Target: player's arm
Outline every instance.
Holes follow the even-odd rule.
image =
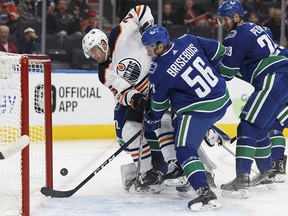
[[[142,33],[145,29],[154,24],[154,19],[152,15],[150,7],[146,5],[138,5],[130,10],[126,16],[121,22],[121,26],[126,30],[124,31],[131,31],[132,34],[135,30],[135,28],[136,28]]]
[[[168,85],[163,82],[153,83],[153,80],[150,79],[150,80],[152,87],[151,95],[151,99],[150,103],[151,103],[150,113],[150,117],[157,120],[157,119],[161,119],[165,112],[170,106],[170,101],[168,95],[168,91],[167,86]]]
[[[126,90],[131,88],[131,85],[124,79],[112,70],[111,65],[111,63],[107,63],[105,64],[99,64],[98,72],[98,76],[101,83],[108,88],[113,94],[114,96],[118,101],[121,96],[122,92],[125,92]]]
[[[144,109],[148,107],[148,103],[147,100],[143,94],[141,94],[140,90],[136,88],[133,86],[122,77],[112,70],[110,63],[105,65],[101,64],[98,69],[98,73],[99,79],[103,85],[105,85],[113,94],[116,100],[116,101],[125,106],[130,106],[135,109],[141,112],[143,112]],[[148,80],[146,77],[143,82],[139,83],[142,85],[139,87],[148,88],[147,87]]]
[[[216,40],[203,38],[201,37],[197,37],[197,40],[200,46],[204,51],[206,56],[210,63],[212,67],[217,67],[217,65],[220,61],[225,53],[225,46],[220,43],[220,42]]]
[[[231,42],[227,41],[229,42],[222,44],[226,47],[225,49],[225,53],[222,58],[219,68],[220,74],[227,80],[229,80],[233,78],[238,74],[239,74],[242,63],[243,63],[246,52],[246,48],[244,47],[242,43]]]

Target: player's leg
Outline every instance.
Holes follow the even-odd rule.
[[[254,124],[258,126],[263,125],[263,128],[270,128],[275,127],[276,131],[281,131],[283,131],[283,127],[279,124],[277,119],[282,119],[281,121],[287,117],[286,111],[282,109],[287,106],[287,102],[288,90],[287,86],[288,76],[285,74],[279,73],[281,74],[272,74],[266,75],[267,82],[263,82],[264,90],[259,91],[258,95],[260,94],[267,98],[264,100],[262,100],[263,104],[260,108],[258,113],[254,118]],[[269,138],[265,135],[269,133],[265,133],[263,129],[261,133],[257,136],[257,144],[255,160],[258,168],[261,174],[257,175],[251,181],[251,186],[253,186],[256,179],[256,185],[259,177],[261,184],[267,183],[267,187],[272,180],[275,180],[275,173],[270,168],[270,164],[267,162],[263,162],[266,160],[271,160],[271,164],[272,163],[273,156],[275,161],[283,158],[284,156],[285,145],[285,141],[282,135],[282,138],[278,139],[279,143],[279,148],[275,148],[272,142],[272,148],[273,152],[271,151],[270,142]],[[270,140],[275,143],[277,139]],[[269,79],[272,81],[270,84]],[[280,135],[279,132],[275,133]],[[271,153],[272,157],[269,157]]]
[[[272,170],[272,164],[271,149],[270,140],[268,136],[266,135],[268,134],[267,130],[262,130],[258,135],[256,139],[256,146],[255,161],[258,168],[260,172],[251,179],[250,185],[251,187],[255,187],[259,185],[265,185],[268,189],[273,190],[274,190],[274,186],[270,184],[274,183],[275,178],[275,174]]]
[[[285,155],[286,141],[283,134],[284,126],[283,127],[277,119],[270,128],[269,131],[269,135],[271,143],[272,164],[272,170],[276,176],[275,177],[275,182],[283,182],[285,181],[284,176],[286,173],[286,168],[287,156]]]
[[[217,197],[212,191],[209,186],[206,176],[203,164],[199,158],[197,151],[202,142],[204,138],[206,133],[210,126],[209,120],[204,121],[191,116],[192,115],[184,115],[177,118],[179,121],[177,130],[176,139],[177,146],[176,151],[177,159],[181,165],[189,182],[198,195],[198,197],[190,201],[188,205],[191,210],[198,210],[204,208],[221,207],[221,204],[217,201]]]
[[[161,127],[155,131],[162,154],[165,161],[168,165],[168,167],[167,171],[164,176],[164,181],[165,185],[170,186],[180,186],[184,184],[186,184],[186,180],[184,178],[184,173],[181,166],[180,165],[176,159],[176,155],[174,135],[174,129],[172,126],[172,120],[171,113],[167,111],[163,116],[161,120]]]
[[[159,192],[161,189],[160,185],[162,182],[162,174],[155,168],[153,168],[151,154],[151,150],[145,137],[140,136],[132,142],[128,147],[130,153],[135,164],[137,164],[138,160],[141,160],[140,172],[139,181],[135,182],[135,189],[139,192]],[[132,136],[143,128],[142,121],[142,116],[135,110],[129,107],[125,116],[125,123],[122,132],[122,136],[124,143],[131,139]],[[140,141],[142,146],[142,151],[141,155],[139,155]]]
[[[256,148],[256,139],[253,135],[260,132],[249,123],[245,121],[241,121],[237,128],[237,133],[236,156],[236,178],[229,182],[221,185],[222,192],[222,196],[225,196],[239,198],[249,198],[248,189],[250,185],[250,177],[251,167],[255,156]]]
[[[285,97],[287,98],[287,93],[282,94],[280,88],[286,89],[284,82],[282,82],[282,75],[268,74],[258,86],[248,99],[240,115],[241,121],[237,129],[236,160],[236,178],[232,181],[221,186],[222,189],[231,193],[221,193],[225,196],[233,196],[235,191],[235,196],[239,194],[239,198],[246,198],[249,196],[247,192],[247,187],[249,187],[250,178],[249,177],[251,170],[251,166],[256,155],[256,159],[257,165],[260,170],[260,176],[256,176],[258,182],[267,177],[273,182],[273,177],[270,172],[272,167],[271,154],[271,148],[269,148],[270,141],[269,143],[268,131],[262,129],[270,127],[275,120],[278,114],[278,110]],[[252,179],[253,185],[255,185],[256,179]],[[240,191],[241,189],[243,193],[237,194],[236,192]],[[263,183],[267,183],[267,181],[263,181]]]

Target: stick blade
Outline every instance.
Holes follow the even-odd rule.
[[[60,191],[52,189],[46,187],[42,187],[41,190],[40,190],[43,195],[57,198],[67,198],[71,196],[75,193],[75,190],[64,191]]]
[[[30,139],[29,136],[25,135],[24,135],[17,139],[16,138],[16,142],[11,144],[3,150],[0,153],[0,159],[6,159],[16,154],[21,151],[30,143]]]

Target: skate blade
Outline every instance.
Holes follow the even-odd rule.
[[[194,189],[191,188],[193,187],[190,187],[186,190],[188,191],[178,191],[177,189],[177,195],[182,198],[191,198],[189,199],[193,198],[193,199],[197,197],[198,195]]]
[[[276,174],[275,177],[275,183],[281,183],[285,182],[285,175],[281,174]]]
[[[130,191],[130,189],[133,185],[134,187],[135,180],[130,180],[132,181],[126,181],[123,185],[124,190]]]
[[[201,211],[212,210],[217,209],[222,207],[222,205],[219,201],[215,199],[216,200],[211,200],[206,204],[202,205],[204,204],[202,202],[196,203],[190,206],[191,211]]]
[[[250,196],[249,195],[248,189],[239,189],[238,191],[222,190],[221,192],[221,196],[226,197],[235,198],[242,199],[246,199]]]
[[[187,181],[185,177],[183,176],[173,179],[165,179],[164,182],[165,186],[170,187],[178,187],[185,186],[187,183]]]
[[[161,183],[161,185],[153,185],[145,186],[141,187],[137,186],[130,187],[130,188],[129,192],[133,193],[144,194],[155,194],[159,193],[163,190],[165,186],[164,187]]]
[[[264,190],[275,191],[276,189],[276,188],[275,184],[271,183],[269,184],[260,184],[256,186],[252,186],[248,189],[251,190],[253,191],[254,189],[255,191],[260,190]]]

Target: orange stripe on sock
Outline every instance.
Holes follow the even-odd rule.
[[[175,138],[171,137],[167,137],[167,138],[160,139],[159,142],[160,143],[167,141],[173,140]]]

